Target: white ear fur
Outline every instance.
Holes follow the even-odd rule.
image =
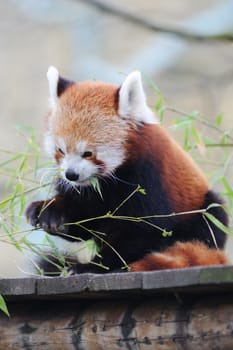
[[[58,97],[57,96],[57,88],[59,77],[59,73],[57,69],[53,66],[50,66],[47,73],[47,77],[49,85],[50,99],[51,108],[56,106]]]
[[[130,119],[131,118],[138,122],[142,122],[148,124],[152,124],[156,123],[156,119],[153,112],[148,106],[146,102],[146,97],[143,89],[141,77],[141,73],[139,71],[135,71],[127,76],[120,89],[119,94],[119,113],[122,117]]]

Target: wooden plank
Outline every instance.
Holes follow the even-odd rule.
[[[233,291],[233,266],[226,266],[222,267],[198,267],[185,269],[157,271],[144,273],[120,273],[100,275],[92,274],[86,274],[67,277],[44,278],[4,279],[0,279],[0,293],[8,299],[15,300],[27,297],[38,299],[42,298],[47,299],[60,298],[64,299],[72,297],[73,298],[103,298],[117,296],[136,296],[140,295],[164,293],[164,292],[171,293],[175,291],[186,292],[203,292],[204,289],[210,293],[217,290],[223,292],[227,289],[229,291]]]
[[[27,297],[36,295],[37,293],[36,288],[37,290],[37,278],[14,278],[10,279],[6,278],[0,278],[0,294],[3,295],[9,295],[15,298],[23,296]]]
[[[205,350],[216,349],[233,350],[233,296],[229,294],[222,297],[218,295],[204,296],[175,297],[171,295],[133,299],[105,300],[98,301],[94,300],[50,301],[13,302],[9,304],[11,318],[0,315],[0,328],[1,332],[0,343],[0,349],[8,350],[13,349],[74,350],[72,349],[85,350],[174,350],[180,349],[191,350],[201,349]]]

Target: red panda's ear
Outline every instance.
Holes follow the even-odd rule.
[[[59,77],[59,73],[57,69],[55,67],[51,66],[50,66],[47,73],[47,77],[49,85],[50,100],[50,104],[52,108],[56,106],[57,104],[58,95],[57,93],[57,89]]]
[[[141,73],[139,71],[135,71],[128,75],[120,88],[119,93],[119,114],[124,118],[133,119],[137,122],[145,123],[150,124],[156,123],[156,119],[153,112],[148,106],[146,101],[146,97],[143,89],[141,77]]]
[[[59,76],[59,73],[56,67],[50,66],[47,73],[47,77],[49,85],[50,99],[50,103],[52,108],[56,106],[58,98],[66,89],[66,88],[72,84],[74,83]]]

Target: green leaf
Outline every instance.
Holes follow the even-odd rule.
[[[163,106],[164,102],[164,98],[162,97],[160,97],[157,102],[155,108],[157,111]]]
[[[0,210],[5,210],[3,209],[7,208],[8,205],[12,198],[12,196],[8,196],[8,197],[4,199],[4,200],[0,202]]]
[[[166,110],[166,106],[162,106],[158,111],[159,118],[161,123],[163,122],[164,113]]]
[[[219,126],[222,124],[223,117],[223,113],[220,113],[217,117],[215,121],[216,121],[216,125]]]
[[[146,192],[144,188],[141,187],[138,189],[139,193],[140,193],[144,195],[146,195]]]
[[[233,196],[233,189],[230,185],[226,179],[226,178],[223,177],[221,180],[222,183],[229,196]]]
[[[20,124],[17,124],[15,127],[16,130],[22,132],[23,130],[23,132],[27,131],[25,132],[35,133],[35,128],[32,127],[32,126]]]
[[[197,130],[194,126],[192,126],[191,131],[193,136],[196,143],[199,144],[201,143],[201,138]]]
[[[0,167],[2,167],[15,161],[21,158],[22,156],[21,154],[17,154],[7,160],[1,163],[0,162]]]
[[[190,118],[186,117],[188,118],[179,119],[175,119],[174,121],[174,125],[177,129],[178,128],[190,125],[193,121],[192,118]]]
[[[192,111],[189,115],[189,118],[194,119],[196,119],[200,113],[199,111],[194,111],[196,110]]]
[[[162,235],[164,237],[171,237],[173,233],[174,232],[170,231],[163,230]]]
[[[233,203],[233,188],[229,183],[225,177],[224,176],[221,180],[222,183],[224,187],[225,191],[224,195],[227,196],[229,203],[230,207],[232,207]]]
[[[90,239],[85,242],[85,248],[93,255],[91,256],[99,255],[100,251],[100,248],[96,241],[94,239]]]
[[[93,177],[90,179],[91,185],[95,191],[99,194],[102,200],[103,200],[103,198],[100,186],[99,181],[97,177]]]
[[[145,74],[143,74],[143,77],[147,83],[152,89],[156,94],[161,95],[162,95],[161,91],[157,85],[156,85],[154,81]]]
[[[26,168],[26,164],[28,157],[29,156],[24,155],[26,156],[23,156],[21,161],[20,163],[17,171],[19,172],[17,173],[21,173],[23,170],[27,170]]]
[[[0,310],[4,312],[3,313],[9,317],[10,317],[10,315],[6,304],[4,299],[0,293]]]
[[[203,214],[203,215],[217,227],[222,231],[227,234],[232,234],[232,230],[226,226],[213,215],[207,212]]]
[[[65,257],[59,250],[59,249],[56,244],[53,240],[49,235],[50,234],[45,234],[45,241],[47,241],[49,245],[52,250],[54,256],[59,262],[63,267],[65,264]]]
[[[188,151],[190,147],[189,144],[189,128],[186,128],[184,131],[184,140],[183,149],[186,151]]]

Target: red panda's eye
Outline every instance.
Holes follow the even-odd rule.
[[[60,154],[65,155],[64,151],[60,148],[57,148],[57,150]]]
[[[83,158],[87,158],[91,157],[93,153],[90,151],[85,151],[82,155]]]

